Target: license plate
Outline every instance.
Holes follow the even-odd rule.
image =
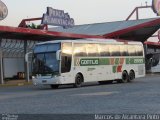
[[[47,80],[42,80],[42,83],[47,83]]]

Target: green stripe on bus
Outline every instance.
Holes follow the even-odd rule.
[[[110,61],[114,59],[112,58],[76,58],[75,61],[75,65],[77,66],[81,65],[79,66],[90,66],[105,65],[111,65],[112,62]],[[123,64],[127,63],[125,64],[144,64],[145,63],[145,59],[143,58],[125,58],[125,63]],[[115,58],[114,62],[113,60],[114,64],[112,65],[119,65],[120,63],[120,58]]]
[[[130,64],[130,58],[126,58],[126,64]]]
[[[117,66],[113,66],[113,73],[116,73],[117,71]]]
[[[116,58],[115,60],[115,64],[118,65],[120,61],[120,58]]]
[[[145,63],[145,59],[143,58],[127,58],[126,60],[126,64],[144,64]]]
[[[99,61],[99,65],[110,65],[110,61],[109,58],[100,58]]]

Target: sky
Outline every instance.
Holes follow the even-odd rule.
[[[98,23],[105,22],[118,21],[125,20],[136,6],[146,5],[145,4],[146,1],[149,6],[150,4],[151,6],[152,0],[1,0],[1,1],[5,3],[8,8],[8,14],[7,18],[1,21],[0,20],[0,25],[10,26],[14,26],[14,27],[18,26],[22,19],[40,17],[42,17],[43,13],[46,13],[46,8],[47,6],[67,12],[70,14],[71,18],[74,18],[75,22],[76,25],[83,24]],[[147,18],[156,17],[156,16],[151,9],[142,9],[144,10],[140,10],[140,18]],[[131,18],[134,19],[134,18],[135,17]]]

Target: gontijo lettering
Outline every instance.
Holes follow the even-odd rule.
[[[88,59],[89,60],[82,59],[80,62],[81,65],[98,65],[99,64],[99,60],[97,59],[90,60]]]

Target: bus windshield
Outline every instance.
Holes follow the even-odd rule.
[[[33,73],[38,74],[54,74],[59,73],[59,62],[60,61],[56,60],[56,53],[40,53],[38,54],[34,54],[33,63]]]
[[[59,64],[60,64],[58,60],[56,58],[56,51],[60,49],[60,44],[45,44],[43,45],[39,45],[35,47],[33,57],[33,74],[55,74],[59,73]]]

